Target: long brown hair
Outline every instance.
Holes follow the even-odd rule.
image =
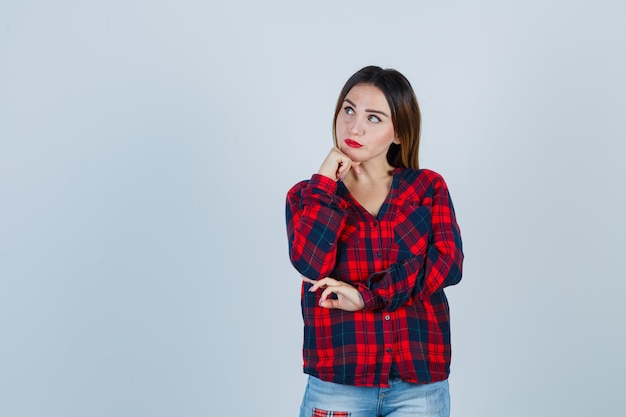
[[[418,103],[413,89],[407,78],[395,69],[385,69],[375,66],[366,66],[350,77],[342,89],[338,98],[333,121],[333,139],[337,146],[336,125],[337,117],[343,106],[344,99],[352,88],[358,84],[370,84],[380,89],[385,96],[391,111],[391,118],[395,132],[401,144],[391,144],[387,156],[388,163],[394,167],[419,169],[419,148],[421,124],[421,115]]]

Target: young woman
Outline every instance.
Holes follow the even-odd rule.
[[[360,70],[349,79],[340,93],[334,115],[334,146],[311,179],[297,184],[287,194],[286,217],[291,262],[303,277],[302,310],[304,321],[303,370],[309,377],[300,412],[300,417],[337,416],[366,417],[449,416],[449,394],[447,381],[451,356],[449,313],[444,287],[460,282],[463,259],[461,237],[446,184],[440,174],[418,167],[418,156],[421,116],[414,92],[406,77],[394,70],[370,66]]]

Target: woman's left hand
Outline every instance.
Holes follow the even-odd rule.
[[[358,311],[363,309],[365,305],[363,300],[358,290],[354,287],[344,282],[328,277],[316,281],[302,276],[304,282],[314,284],[308,291],[314,292],[321,288],[324,288],[319,301],[319,305],[324,308],[335,309],[339,309],[347,311]],[[327,299],[331,294],[336,294],[338,299]]]

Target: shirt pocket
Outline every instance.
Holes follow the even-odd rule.
[[[351,248],[357,245],[360,241],[359,234],[360,232],[356,214],[352,210],[348,210],[345,215],[346,217],[344,225],[340,233],[338,238],[338,242],[339,248]]]
[[[417,256],[425,256],[432,228],[431,224],[431,207],[412,203],[404,206],[398,215],[396,224],[394,228],[394,240],[399,249],[399,260],[411,258]]]

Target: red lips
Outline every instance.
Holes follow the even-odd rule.
[[[345,141],[343,142],[347,143],[345,144],[352,148],[359,148],[363,146],[359,143],[351,139],[345,139]]]

